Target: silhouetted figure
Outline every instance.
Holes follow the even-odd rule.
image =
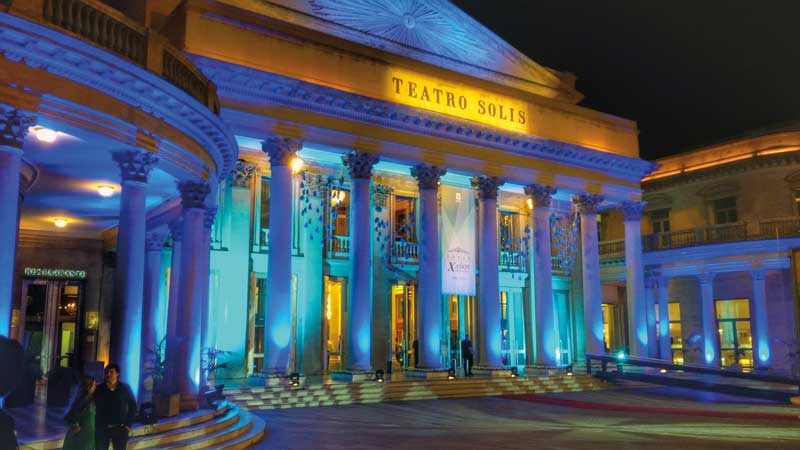
[[[18,450],[18,445],[15,430],[15,424],[13,418],[2,409],[0,409],[0,450]]]
[[[69,409],[64,418],[68,426],[67,432],[63,443],[62,450],[95,450],[95,445],[96,432],[95,425],[95,407],[93,395],[96,389],[96,383],[93,377],[84,377],[77,393],[70,405]]]
[[[419,361],[419,344],[417,339],[414,339],[412,344],[413,350],[414,365],[415,369],[418,365]]]
[[[96,450],[107,450],[110,442],[115,450],[125,450],[132,424],[135,418],[137,410],[137,405],[129,386],[119,381],[119,365],[110,363],[105,370],[105,383],[98,386],[95,393],[96,415]]]
[[[474,359],[473,354],[473,348],[471,340],[468,334],[464,338],[461,342],[461,351],[463,362],[463,368],[465,376],[473,376],[472,372],[472,368]]]

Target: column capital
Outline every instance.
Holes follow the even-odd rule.
[[[505,183],[505,180],[499,177],[493,176],[477,176],[472,178],[472,186],[476,189],[478,196],[481,200],[496,200],[498,196],[499,187]]]
[[[167,224],[168,225],[173,242],[180,242],[182,239],[182,231],[183,219],[179,218]]]
[[[572,202],[577,206],[579,213],[583,215],[588,214],[597,214],[598,205],[605,199],[602,195],[590,193],[576,194],[572,198]]]
[[[168,233],[164,231],[154,231],[146,234],[145,247],[147,251],[161,251],[163,248],[168,236]]]
[[[150,172],[157,163],[159,159],[155,154],[141,150],[126,150],[112,153],[112,159],[119,164],[121,172],[121,177],[123,182],[130,181],[146,183]]]
[[[210,187],[208,183],[199,181],[183,181],[178,184],[178,188],[180,192],[184,210],[189,209],[204,209],[205,205],[205,200],[210,191]]]
[[[211,229],[215,221],[217,213],[217,207],[207,207],[204,212],[204,229],[208,231]]]
[[[762,268],[755,268],[749,273],[751,273],[751,277],[753,281],[761,281],[765,280],[766,276],[766,269]]]
[[[372,175],[372,168],[379,160],[379,156],[375,154],[358,151],[355,150],[342,157],[343,164],[348,167],[350,175],[352,179],[369,179]]]
[[[410,169],[411,175],[417,179],[419,188],[421,190],[438,190],[440,178],[447,173],[447,169],[437,166],[425,164],[418,164]]]
[[[229,178],[232,187],[248,188],[250,186],[250,182],[256,170],[256,165],[242,160],[238,160],[232,169]]]
[[[623,215],[625,221],[640,221],[642,217],[646,204],[646,202],[642,201],[626,201],[621,204],[621,208]]]
[[[532,199],[534,208],[550,208],[552,197],[557,191],[555,187],[539,184],[532,184],[525,187],[524,191],[527,196]]]
[[[278,166],[289,166],[296,152],[302,148],[302,141],[297,139],[283,137],[275,135],[270,135],[262,143],[262,149],[269,157],[271,167]]]
[[[393,186],[377,183],[373,187],[374,201],[374,205],[381,208],[386,207],[389,197],[393,192]]]
[[[24,139],[28,132],[28,128],[34,124],[35,120],[35,116],[16,109],[12,109],[0,112],[0,129],[3,129],[0,133],[0,146],[4,146],[22,149],[23,145]]]
[[[704,272],[696,275],[696,276],[698,280],[701,285],[706,284],[711,284],[713,281],[716,275],[715,273],[708,272]]]

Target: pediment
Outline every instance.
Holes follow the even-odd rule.
[[[538,64],[520,52],[447,0],[258,0],[266,8],[255,8],[261,13],[279,5],[290,10],[279,13],[280,19],[365,45],[464,73],[514,84],[524,80],[522,88],[537,93],[543,94],[545,88],[552,91],[550,96],[577,102],[583,97],[574,89],[574,76],[554,71]],[[477,70],[470,74],[470,68]]]

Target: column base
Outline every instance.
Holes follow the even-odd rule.
[[[500,367],[488,366],[475,366],[472,370],[473,374],[477,376],[490,377],[512,377],[512,373],[513,367],[506,367],[498,366]],[[522,376],[525,372],[518,369],[515,376]]]
[[[423,380],[439,380],[448,378],[448,369],[436,368],[437,369],[415,368],[407,369],[403,370],[403,375],[408,378],[411,378]]]
[[[335,371],[331,372],[331,379],[336,382],[355,383],[361,383],[365,382],[374,381],[375,377],[375,373],[372,371],[349,371],[345,370],[343,371]]]

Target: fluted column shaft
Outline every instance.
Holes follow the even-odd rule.
[[[541,185],[532,185],[525,188],[525,193],[532,199],[533,231],[533,255],[532,270],[536,325],[536,365],[548,367],[556,367],[559,363],[558,354],[560,350],[556,333],[552,285],[552,278],[550,214],[551,197],[557,191],[553,187]]]
[[[581,244],[582,278],[584,309],[584,323],[586,340],[585,349],[586,353],[599,354],[605,351],[603,331],[602,302],[602,292],[600,275],[599,248],[597,228],[597,207],[604,200],[602,196],[594,194],[584,194],[573,197],[573,202],[578,206],[581,222],[580,226]]]
[[[210,307],[211,300],[209,295],[210,283],[210,263],[211,241],[211,230],[216,217],[217,207],[205,208],[204,216],[203,239],[201,245],[200,279],[206,281],[202,285],[202,292],[201,297],[203,300],[201,307],[201,359],[205,358],[209,350],[215,346],[214,337],[209,323]],[[209,374],[201,370],[200,388],[204,389],[207,384]]]
[[[270,211],[267,286],[267,301],[265,318],[264,357],[264,375],[269,376],[279,376],[287,374],[291,355],[292,327],[292,266],[291,262],[292,224],[292,181],[291,162],[296,152],[303,146],[300,141],[271,135],[262,143],[262,150],[269,155],[271,172],[269,205]]]
[[[353,372],[371,371],[371,360],[372,295],[373,289],[372,256],[370,183],[371,183],[372,168],[378,161],[378,155],[354,151],[342,158],[344,163],[348,167],[351,178],[351,200],[349,213],[350,241],[350,279],[348,285],[348,345],[345,364],[346,369]]]
[[[753,346],[754,366],[757,368],[765,368],[769,366],[770,358],[770,354],[768,321],[766,299],[766,271],[762,269],[758,269],[751,272],[753,293],[752,300],[752,305],[753,335],[754,339]]]
[[[158,345],[157,338],[157,319],[160,306],[159,301],[160,295],[162,250],[167,237],[167,232],[151,232],[146,235],[146,251],[144,285],[143,311],[142,318],[142,367],[152,373],[154,366],[154,353]],[[142,377],[142,386],[143,400],[149,399],[153,393],[146,391],[145,377]]]
[[[670,329],[669,324],[670,320],[669,313],[669,306],[668,289],[669,279],[663,277],[656,279],[655,295],[658,305],[658,319],[659,341],[659,353],[660,359],[672,362],[672,355]]]
[[[499,285],[499,263],[497,205],[498,189],[505,181],[496,177],[475,177],[472,184],[476,188],[479,198],[479,231],[479,309],[481,331],[479,335],[478,350],[479,362],[481,366],[493,368],[502,367],[502,344],[501,311]]]
[[[204,227],[205,199],[210,190],[209,184],[202,182],[186,181],[179,184],[182,200],[182,241],[178,297],[180,301],[176,331],[179,351],[176,356],[176,374],[182,409],[197,409],[199,399],[202,364],[201,349],[202,332],[201,328],[204,287],[208,280],[202,278],[202,265],[205,260],[202,242],[204,235]]]
[[[13,291],[16,251],[18,231],[18,212],[20,205],[20,173],[23,141],[29,127],[33,122],[33,118],[14,109],[0,114],[0,127],[3,131],[0,135],[0,203],[7,213],[0,215],[0,336],[10,336],[11,328],[12,295]]]
[[[649,357],[649,341],[647,300],[645,296],[644,273],[642,258],[641,220],[645,202],[623,202],[622,209],[624,220],[625,254],[628,325],[630,336],[629,342],[631,355],[637,357]]]
[[[703,339],[702,344],[702,352],[703,363],[712,367],[719,367],[718,336],[718,330],[716,320],[716,316],[715,303],[713,289],[713,283],[714,275],[709,273],[704,273],[698,276],[699,284],[700,282],[701,302],[701,310]]]
[[[418,287],[417,314],[419,351],[419,367],[437,369],[442,367],[441,347],[442,325],[442,269],[440,255],[438,185],[440,177],[446,173],[445,169],[427,165],[418,165],[411,169],[411,173],[418,181],[420,196],[420,210],[421,230],[419,250],[420,262],[418,275],[419,289]]]
[[[146,189],[148,175],[157,161],[156,155],[140,150],[116,152],[112,158],[119,164],[122,176],[117,244],[117,259],[115,275],[114,306],[112,318],[111,354],[112,362],[119,363],[133,391],[137,396],[140,385],[143,301],[144,287],[146,218]]]
[[[180,312],[180,273],[182,238],[182,230],[183,226],[182,217],[170,223],[169,226],[172,242],[172,248],[170,268],[167,313],[166,348],[166,361],[177,361],[179,349],[178,334],[178,323]],[[167,363],[166,372],[166,381],[172,391],[177,391],[178,385],[176,365]]]

